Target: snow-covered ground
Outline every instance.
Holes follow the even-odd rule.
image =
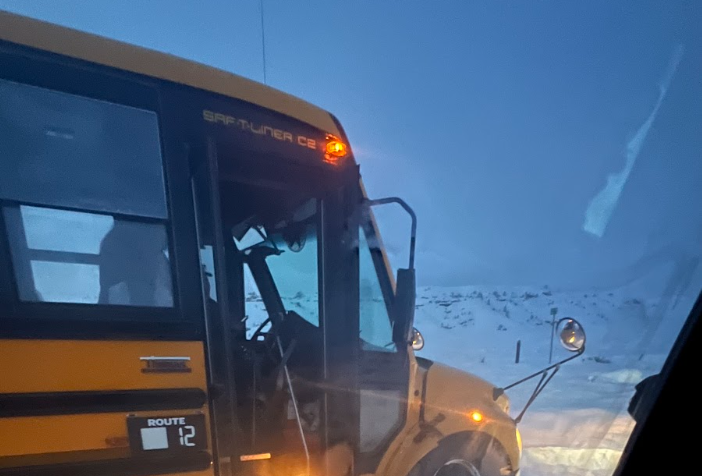
[[[620,289],[612,292],[558,291],[549,288],[473,287],[455,288],[426,287],[418,290],[416,326],[425,336],[426,347],[418,354],[479,375],[499,386],[505,386],[548,365],[553,308],[557,318],[574,317],[584,326],[587,336],[586,350],[583,355],[564,365],[526,413],[520,424],[524,447],[522,470],[524,476],[576,475],[581,476],[609,476],[613,472],[634,425],[626,410],[636,384],[643,378],[660,370],[692,305],[692,300],[680,299],[672,310],[657,312],[661,308],[659,300],[647,301]],[[513,417],[519,413],[537,382],[538,378],[507,391],[511,398]],[[568,353],[555,341],[553,362],[568,357]],[[515,363],[516,342],[521,341],[520,363]]]
[[[560,291],[547,287],[519,287],[468,286],[464,287],[423,287],[418,289],[415,325],[424,335],[426,346],[418,355],[473,373],[499,386],[505,386],[548,365],[553,309],[557,318],[570,317],[577,319],[584,326],[587,336],[586,350],[583,355],[564,365],[526,413],[520,424],[524,448],[522,467],[522,476],[609,476],[613,472],[634,425],[626,410],[636,384],[643,378],[660,370],[693,304],[692,299],[666,300],[644,300],[634,290],[621,289],[610,291]],[[300,294],[283,297],[286,307],[301,314],[315,314],[316,297]],[[516,417],[533,390],[538,378],[507,391],[511,399],[512,416]],[[247,295],[249,317],[248,326],[254,329],[264,316],[263,305],[256,293]],[[553,362],[571,355],[554,341]],[[516,343],[521,340],[520,363],[515,363]]]

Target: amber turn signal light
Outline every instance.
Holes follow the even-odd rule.
[[[332,135],[327,135],[327,141],[325,149],[325,161],[332,164],[338,164],[339,160],[344,157],[348,154],[348,146],[338,138]]]

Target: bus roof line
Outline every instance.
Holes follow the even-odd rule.
[[[283,114],[309,124],[323,131],[336,135],[340,132],[330,113],[305,101],[273,88],[225,71],[171,55],[96,35],[7,12],[0,10],[0,39],[13,43],[143,75],[186,85],[243,100]]]

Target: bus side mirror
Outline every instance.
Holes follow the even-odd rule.
[[[414,351],[419,351],[423,349],[424,347],[424,338],[420,331],[419,330],[415,328],[413,328],[413,333],[412,338],[411,345]]]
[[[394,203],[400,205],[409,215],[411,219],[409,258],[409,264],[407,269],[398,269],[396,282],[395,297],[393,307],[393,342],[398,343],[403,342],[411,346],[413,339],[413,326],[416,296],[415,259],[417,219],[415,212],[405,201],[397,197],[389,197],[380,199],[370,200],[366,199],[365,204],[369,207]]]
[[[564,348],[570,352],[580,352],[585,349],[586,337],[585,332],[581,324],[577,320],[570,318],[563,318],[556,324],[556,331],[559,336],[561,344]]]
[[[397,273],[396,290],[394,305],[394,312],[393,341],[411,343],[414,318],[416,294],[416,290],[415,269],[398,269]]]

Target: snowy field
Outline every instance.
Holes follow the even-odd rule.
[[[622,290],[611,292],[560,292],[547,288],[511,288],[477,287],[446,288],[429,287],[418,290],[416,326],[425,336],[426,347],[417,354],[473,373],[500,386],[505,386],[548,365],[551,325],[551,309],[557,308],[556,318],[574,317],[584,326],[587,336],[586,351],[582,356],[564,365],[526,413],[520,425],[524,446],[522,476],[609,476],[613,472],[634,425],[626,410],[636,384],[644,377],[659,372],[692,305],[692,301],[683,299],[661,320],[662,313],[656,313],[657,302],[647,302]],[[520,412],[537,382],[538,378],[507,391],[512,403],[513,418]],[[553,362],[570,355],[555,342]],[[515,364],[516,344],[521,339],[520,363]]]
[[[548,365],[551,330],[551,309],[557,309],[556,318],[572,317],[581,322],[588,336],[584,355],[564,365],[526,413],[519,426],[523,437],[522,476],[608,476],[613,473],[634,425],[626,410],[636,384],[643,378],[660,370],[693,303],[691,299],[682,298],[666,311],[658,300],[646,301],[637,296],[635,290],[593,291],[558,291],[545,286],[540,288],[526,287],[469,286],[465,287],[423,287],[418,289],[415,325],[424,335],[426,346],[418,355],[473,373],[499,386],[505,386]],[[537,382],[538,378],[506,391],[511,399],[512,417],[518,415]],[[283,297],[286,306],[302,314],[316,307],[316,297],[300,295]],[[265,314],[259,297],[253,293],[248,295],[249,327],[254,328]],[[555,341],[553,356],[554,362],[571,355]],[[520,363],[515,363],[516,341],[521,341]]]

